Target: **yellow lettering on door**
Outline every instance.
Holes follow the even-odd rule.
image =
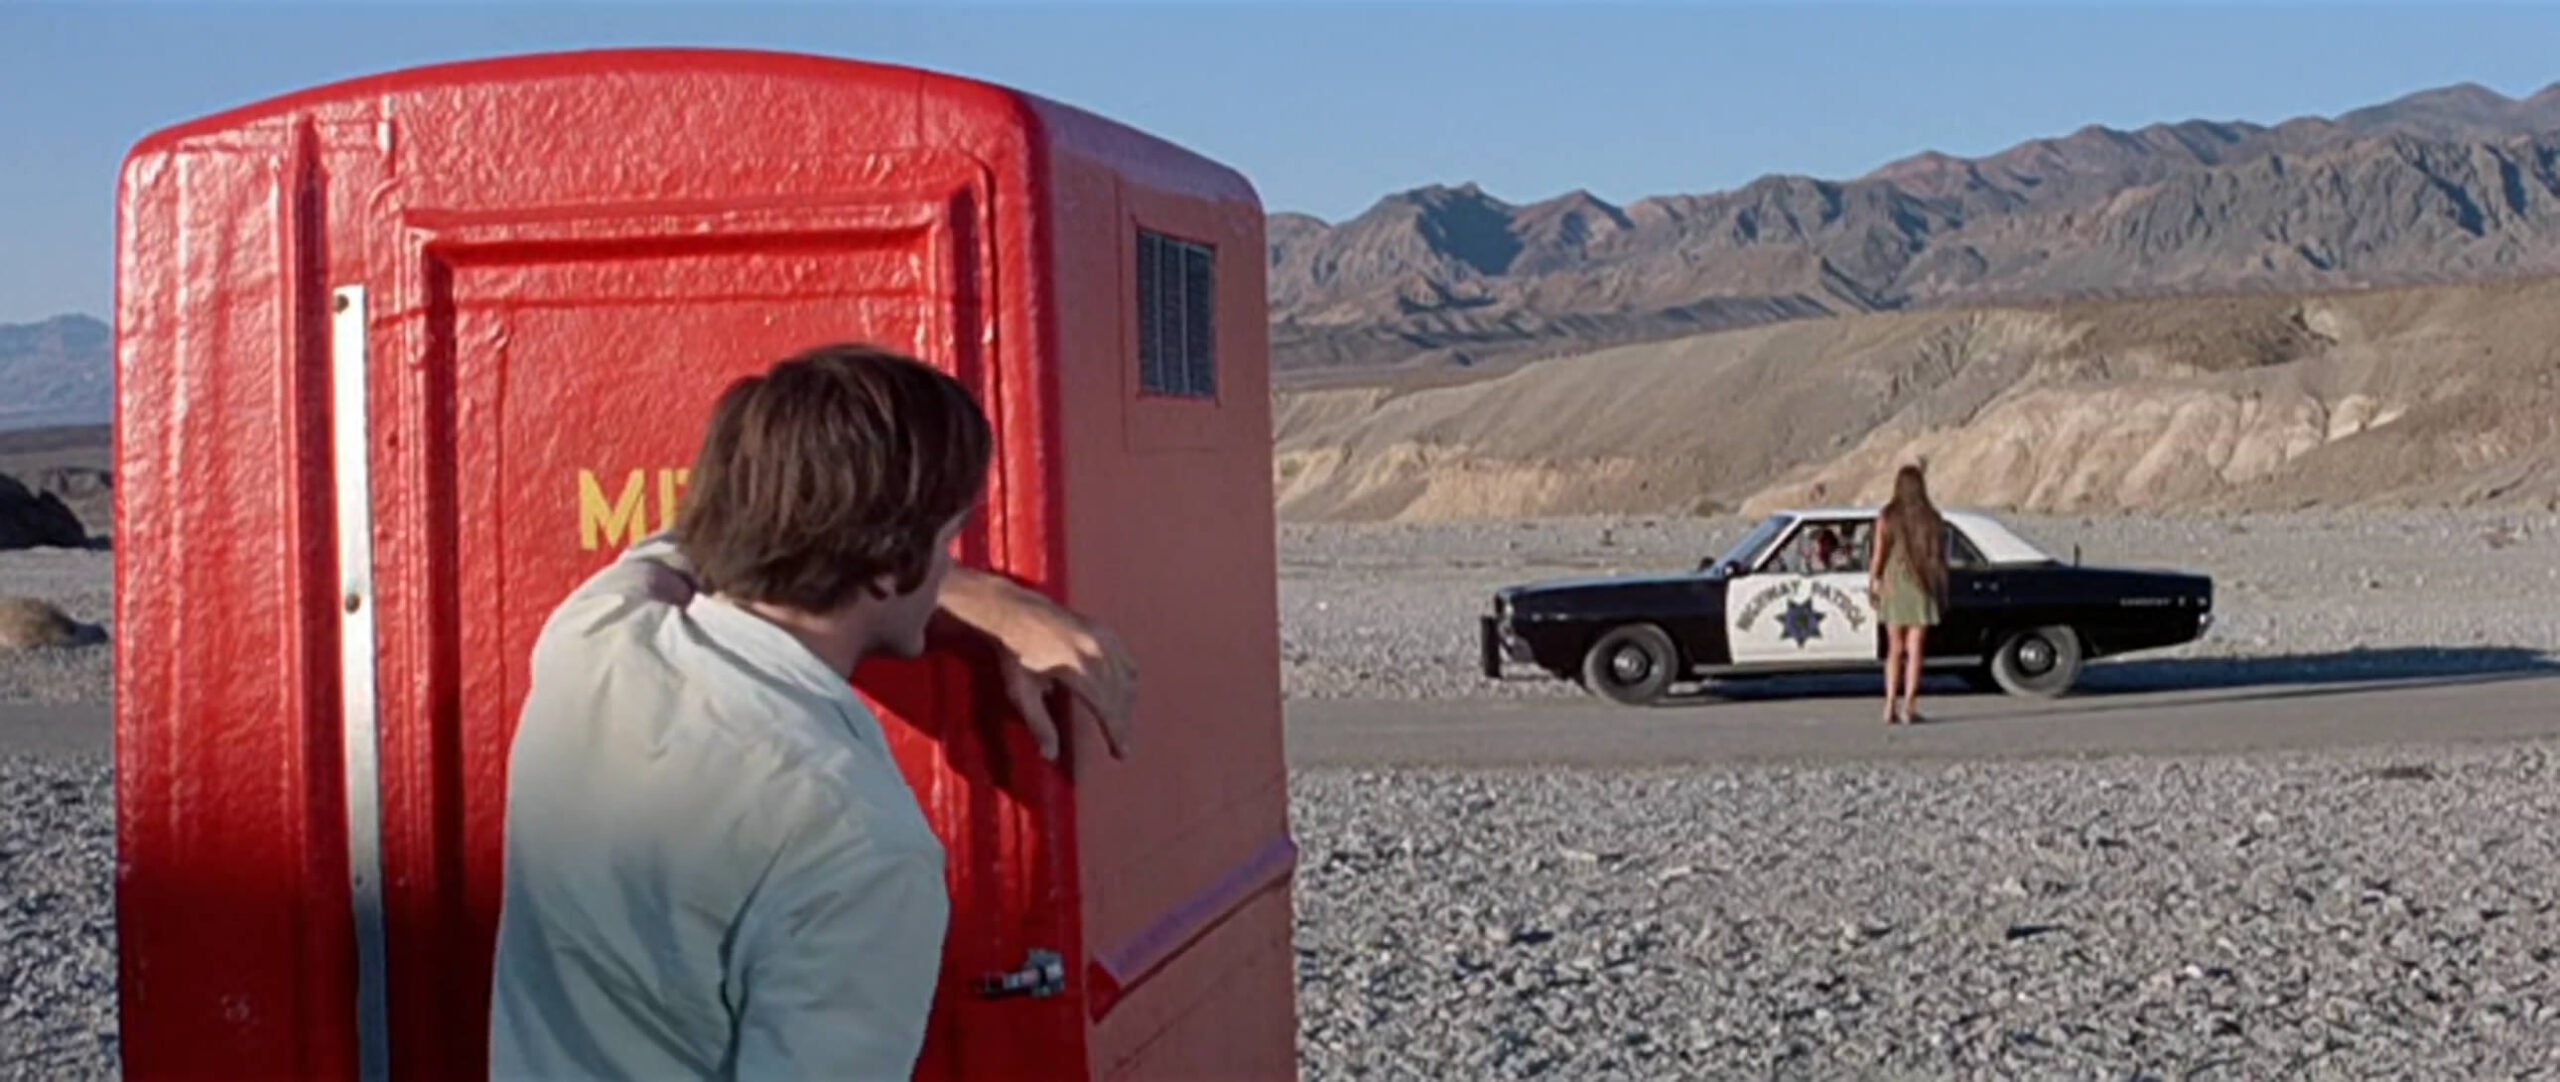
[[[678,516],[682,495],[689,482],[690,468],[631,469],[624,477],[618,492],[610,496],[596,470],[578,470],[580,544],[588,551],[609,547],[617,551],[638,542],[647,532],[672,528]],[[654,500],[649,481],[651,472],[655,473]]]
[[[657,470],[659,499],[658,518],[658,529],[663,531],[671,528],[678,516],[680,490],[689,483],[689,468],[661,469]]]
[[[645,525],[645,517],[642,513],[645,500],[645,470],[631,470],[618,497],[609,505],[594,471],[581,469],[579,473],[580,531],[582,547],[591,551],[608,542],[618,549],[637,542]]]

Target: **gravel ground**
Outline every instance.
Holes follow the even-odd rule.
[[[0,1077],[56,1080],[117,1077],[116,960],[113,901],[114,824],[111,767],[103,758],[54,762],[15,755],[0,758],[0,883],[0,1023]]]
[[[2560,845],[2543,826],[2560,814],[2560,745],[2476,751],[2241,759],[1620,773],[1306,772],[1295,783],[1303,1078],[1998,1077],[2560,1077]],[[0,845],[0,880],[12,900],[0,970],[0,1074],[47,1079],[114,1077],[111,799],[106,764],[0,760],[0,790],[17,826]]]
[[[1674,1078],[1679,1077],[2560,1078],[2560,850],[2546,826],[2560,811],[2559,745],[2485,752],[1988,766],[1727,770],[1673,774],[1324,773],[1299,779],[1299,955],[1303,1078]]]
[[[75,620],[113,630],[113,553],[101,550],[42,549],[0,552],[0,596],[29,596],[56,604]],[[0,652],[0,701],[59,703],[110,701],[113,683],[112,642],[89,646]]]
[[[2200,643],[2134,656],[2146,660],[2288,657],[2306,672],[2359,666],[2353,651],[2428,651],[2430,671],[2461,667],[2465,650],[2485,664],[2513,664],[2513,654],[2560,651],[2560,517],[2547,513],[2431,512],[2172,518],[2068,518],[2003,516],[2016,530],[2066,560],[2076,542],[2088,564],[2175,568],[2209,573],[2217,581],[2216,628]],[[1518,523],[1285,526],[1280,545],[1284,688],[1294,698],[1581,697],[1578,686],[1553,680],[1486,681],[1478,671],[1475,621],[1498,586],[1551,577],[1686,569],[1725,548],[1752,524],[1741,519],[1554,519]],[[2089,670],[2103,681],[2109,661]],[[2170,670],[2191,677],[2197,665]]]
[[[2553,745],[2216,759],[1725,769],[1657,773],[1305,772],[1296,780],[1303,1076],[1659,1078],[1742,1074],[1785,1077],[2560,1077],[2560,858],[2546,825],[2560,809]],[[2203,568],[2221,581],[2220,625],[2210,640],[2163,656],[2354,665],[2352,650],[2560,649],[2560,517],[2435,513],[2156,520],[2021,519],[2021,529],[2065,552],[2078,540],[2089,562]],[[1551,575],[1688,566],[1747,527],[1736,521],[1654,519],[1458,526],[1286,528],[1281,545],[1286,688],[1295,697],[1577,694],[1567,685],[1488,685],[1473,675],[1472,617],[1494,585]],[[0,1078],[115,1076],[111,781],[107,762],[13,755],[0,732],[0,1050]],[[83,621],[108,622],[112,555],[102,552],[0,553],[0,591],[52,599]],[[0,658],[0,701],[105,701],[112,681],[105,647]]]

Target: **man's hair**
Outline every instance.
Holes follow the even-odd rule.
[[[678,522],[679,543],[707,591],[814,612],[834,610],[882,574],[894,575],[900,593],[918,588],[934,557],[939,531],[980,496],[987,473],[993,438],[984,412],[960,382],[910,356],[863,344],[831,344],[807,350],[728,386],[716,405],[687,486]]]

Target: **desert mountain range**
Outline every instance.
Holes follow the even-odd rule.
[[[2258,123],[2192,120],[2121,131],[2094,126],[1972,160],[1925,152],[1842,181],[1771,175],[1729,192],[1652,197],[1621,208],[1580,192],[1521,207],[1464,184],[1400,193],[1340,225],[1283,212],[1269,218],[1272,336],[1280,377],[1275,478],[1285,519],[1449,518],[1568,513],[1673,513],[1877,499],[1895,463],[1926,459],[1944,502],[2042,510],[2151,510],[2383,502],[2560,504],[2560,83],[2520,100],[2463,84],[2329,117]],[[0,331],[0,428],[99,422],[109,415],[109,331],[97,320],[71,317]]]
[[[1363,374],[1363,369],[1482,365],[1787,319],[1972,303],[2243,290],[2313,290],[2472,280],[2560,270],[2560,83],[2518,101],[2466,83],[2339,115],[2264,124],[2192,120],[2123,131],[2094,126],[1972,160],[1924,152],[1845,181],[1771,174],[1730,192],[1652,197],[1621,208],[1579,191],[1529,205],[1506,204],[1473,185],[1431,187],[1394,195],[1338,226],[1299,214],[1274,214],[1269,225],[1275,362],[1293,386]]]
[[[1274,469],[1282,517],[1297,520],[1463,518],[1595,513],[1683,513],[1882,500],[1896,465],[1925,461],[1942,501],[1999,508],[2101,512],[2367,504],[2560,504],[2560,84],[2518,101],[2472,85],[2429,91],[2340,116],[2264,125],[2192,121],[2123,132],[2094,127],[1972,160],[1922,153],[1845,182],[1769,176],[1730,193],[1658,198],[1616,209],[1583,193],[1514,208],[1468,186],[1405,193],[1340,226],[1274,218],[1274,345],[1286,367]]]
[[[112,332],[104,322],[83,315],[67,315],[32,324],[0,324],[0,431],[43,427],[105,424],[113,418]]]

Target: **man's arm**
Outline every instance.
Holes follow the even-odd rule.
[[[946,631],[965,627],[998,643],[1008,690],[1047,758],[1055,759],[1059,743],[1057,727],[1042,700],[1049,689],[1060,683],[1097,712],[1107,744],[1115,757],[1125,757],[1131,745],[1137,666],[1125,647],[1109,629],[1059,605],[1039,593],[999,575],[973,568],[957,567],[947,577],[939,604]]]
[[[1061,684],[1096,712],[1112,755],[1125,758],[1132,746],[1137,666],[1123,643],[1107,628],[1053,602],[1044,595],[989,571],[956,566],[945,580],[938,611],[941,633],[960,630],[994,641],[1008,691],[1046,757],[1055,759],[1059,746],[1057,727],[1044,702],[1047,692]],[[563,609],[618,609],[648,600],[683,606],[699,586],[670,529],[644,538],[580,586]]]
[[[949,903],[941,864],[927,851],[879,844],[860,813],[831,800],[811,800],[740,923],[730,975],[744,1004],[736,1019],[735,1076],[740,1078],[905,1079],[912,1074],[928,1023],[948,924]]]

